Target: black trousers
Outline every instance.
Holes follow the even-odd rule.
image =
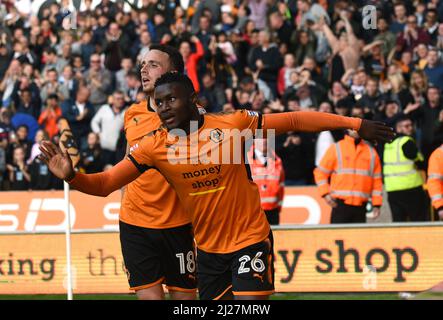
[[[332,209],[331,216],[331,224],[352,223],[366,223],[366,204],[359,206],[353,206],[345,204],[343,200],[335,199],[337,203],[337,207]]]
[[[279,225],[279,218],[280,210],[278,209],[274,209],[272,210],[265,210],[266,216],[268,221],[270,225]]]
[[[408,221],[412,222],[427,221],[430,219],[429,206],[429,202],[428,197],[426,193],[421,186],[416,188],[406,190],[398,191],[388,192],[388,200],[392,215],[393,222],[404,222]]]

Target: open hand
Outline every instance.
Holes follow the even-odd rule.
[[[358,131],[359,136],[363,139],[376,143],[377,141],[384,142],[392,142],[396,135],[392,128],[387,126],[383,123],[378,121],[374,121],[363,119],[361,125],[360,129]]]
[[[48,167],[53,174],[60,179],[65,180],[72,180],[75,175],[75,172],[72,165],[72,162],[67,152],[68,151],[62,152],[56,145],[49,141],[45,140],[41,144],[39,148],[42,153],[39,157]]]
[[[324,196],[324,198],[328,205],[332,207],[332,208],[336,208],[337,206],[337,204],[335,200],[331,195],[328,194]]]
[[[380,215],[381,211],[380,207],[373,207],[373,219],[377,219]]]

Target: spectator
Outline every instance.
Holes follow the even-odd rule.
[[[84,74],[84,78],[86,85],[90,91],[90,96],[89,101],[93,106],[96,111],[99,107],[107,102],[108,93],[111,89],[112,83],[112,75],[110,71],[102,67],[100,57],[98,54],[92,54],[90,60],[90,68]]]
[[[249,17],[252,22],[254,23],[256,28],[260,30],[264,29],[266,26],[266,18],[267,4],[267,0],[253,0],[248,2],[248,7],[251,13]]]
[[[382,53],[384,57],[387,57],[395,47],[396,43],[396,38],[395,33],[389,30],[389,25],[386,19],[380,16],[377,20],[377,28],[378,34],[374,37],[374,42],[379,42],[379,40],[382,44]]]
[[[214,32],[211,28],[211,23],[210,19],[206,16],[201,16],[199,19],[199,29],[196,35],[199,39],[203,46],[206,52],[208,50],[210,41],[211,41],[211,36],[212,36]]]
[[[133,70],[134,66],[132,60],[129,58],[123,58],[121,64],[121,68],[120,70],[116,72],[115,76],[116,82],[116,90],[126,92],[128,89],[127,81],[126,78],[129,72]]]
[[[21,146],[16,146],[13,150],[13,155],[12,164],[7,164],[7,168],[9,173],[9,179],[11,186],[11,190],[25,190],[29,189],[31,178],[28,167],[25,162],[25,149]]]
[[[365,88],[365,92],[359,101],[359,104],[364,107],[366,113],[372,118],[381,102],[382,96],[378,88],[379,86],[378,80],[375,78],[369,78],[366,83]]]
[[[65,96],[64,97],[63,91],[66,95],[66,90],[63,90],[61,86],[58,81],[58,74],[55,68],[51,69],[48,69],[46,73],[46,77],[45,77],[47,80],[43,85],[40,90],[40,94],[41,100],[46,101],[47,97],[52,94],[56,94],[60,99],[60,100],[64,100],[69,98],[69,95]]]
[[[90,94],[90,90],[85,87],[80,87],[77,93],[75,100],[68,100],[62,103],[62,114],[68,121],[70,125],[73,135],[76,140],[77,146],[81,148],[86,146],[86,142],[87,136],[90,131],[90,122],[92,118],[94,113],[94,109],[92,105],[89,100]]]
[[[341,33],[339,39],[335,36],[329,26],[320,19],[320,25],[325,34],[332,51],[332,56],[330,70],[330,83],[340,80],[343,73],[350,69],[357,69],[361,53],[360,53],[358,40],[353,31],[350,23],[344,12],[341,17],[344,22],[346,32]]]
[[[31,182],[30,187],[32,190],[36,190],[63,189],[63,181],[55,177],[49,170],[47,166],[40,158],[36,157],[29,166],[29,171],[31,178]]]
[[[6,43],[7,42],[3,42],[4,41],[0,39],[0,79],[3,79],[4,75],[5,75],[9,65],[12,58],[11,52]]]
[[[300,27],[304,26],[310,21],[317,23],[323,19],[328,24],[330,23],[330,19],[328,14],[320,4],[315,3],[311,0],[301,0],[297,2],[297,6],[299,13],[296,19],[296,24]]]
[[[197,69],[197,65],[199,60],[203,57],[204,53],[204,49],[200,41],[196,36],[192,36],[190,41],[183,41],[180,45],[179,50],[184,59],[185,65],[185,72],[191,80],[194,86],[195,91],[198,92],[200,91],[200,86],[198,78]],[[196,46],[196,51],[194,54],[191,50],[191,42]]]
[[[292,72],[296,71],[296,63],[294,55],[291,53],[289,53],[284,56],[284,62],[283,67],[279,70],[277,86],[278,93],[281,97],[284,94],[285,90],[289,87],[291,83],[290,76]]]
[[[59,105],[59,99],[57,95],[53,94],[48,97],[45,108],[40,115],[38,119],[39,124],[45,131],[50,139],[57,135],[59,131],[57,124],[58,120],[62,115],[62,111]]]
[[[249,67],[254,73],[256,78],[263,81],[267,86],[271,90],[273,97],[277,97],[277,83],[278,71],[282,65],[282,58],[275,44],[271,42],[270,36],[269,32],[265,31],[260,31],[259,38],[259,47],[252,49],[252,53],[249,62]]]
[[[438,19],[438,14],[436,10],[434,9],[428,9],[426,13],[425,18],[425,22],[423,26],[425,30],[426,30],[430,37],[430,44],[435,45],[437,41],[439,24]]]
[[[292,35],[291,40],[292,48],[294,51],[296,65],[302,64],[306,57],[314,57],[316,52],[317,42],[315,35],[311,30],[307,29],[301,29],[296,31]]]
[[[140,36],[139,37],[131,49],[132,55],[131,53],[132,59],[136,58],[134,59],[138,62],[141,61],[143,56],[146,55],[149,50],[150,46],[152,45],[152,41],[150,33],[146,30],[140,32]]]
[[[443,108],[443,102],[441,96],[441,92],[439,88],[431,86],[427,89],[426,96],[426,102],[421,104],[414,110],[410,111],[410,116],[417,121],[421,130],[421,135],[420,144],[422,152],[426,160],[430,156],[431,152],[440,144],[434,145],[434,134],[439,124],[439,116]]]
[[[426,67],[427,62],[428,48],[427,46],[423,44],[419,44],[414,50],[416,57],[414,60],[417,69],[422,70]]]
[[[428,78],[430,84],[431,84],[439,88],[443,88],[443,65],[440,63],[439,58],[439,53],[436,49],[432,49],[428,51],[427,62],[427,64],[424,70]]]
[[[80,166],[84,169],[85,173],[95,173],[103,171],[104,165],[102,158],[102,151],[101,149],[98,135],[96,133],[90,132],[87,138],[87,146],[81,150]]]
[[[395,124],[397,120],[401,115],[401,110],[397,101],[393,100],[387,100],[386,102],[380,105],[377,113],[374,117],[374,120],[381,121],[385,123],[387,125],[393,128],[395,127]]]
[[[205,102],[203,105],[207,112],[218,112],[222,111],[222,107],[226,102],[225,94],[223,89],[220,85],[216,85],[215,78],[208,73],[202,76],[202,86],[201,90],[199,94],[199,100]]]
[[[393,34],[397,34],[403,32],[407,22],[407,13],[406,6],[401,2],[399,2],[394,5],[394,18],[390,25],[390,30]]]
[[[404,78],[400,72],[397,72],[389,75],[384,87],[385,91],[385,99],[390,100],[396,100],[399,105],[401,109],[406,108],[407,104],[411,101],[411,96],[408,89],[407,90],[406,82]]]
[[[118,71],[121,67],[122,59],[129,56],[129,39],[125,33],[120,30],[120,26],[116,23],[111,23],[106,33],[102,44],[103,52],[105,55],[104,65],[106,69],[114,73]],[[96,59],[91,54],[91,63],[95,63]],[[91,70],[93,67],[91,65]]]
[[[109,104],[103,105],[97,112],[92,119],[91,124],[92,131],[99,135],[102,152],[102,158],[104,165],[112,164],[113,165],[116,163],[115,154],[117,143],[121,129],[123,128],[124,120],[124,109],[125,105],[124,94],[120,91],[116,91],[112,96],[112,102]]]
[[[370,76],[380,79],[384,76],[387,65],[385,57],[382,53],[382,48],[381,50],[383,44],[382,40],[377,40],[366,46],[362,49],[364,65],[365,65],[365,69]]]
[[[443,23],[440,23],[438,29],[438,33],[437,38],[435,44],[436,49],[440,51],[443,51]]]
[[[76,95],[79,85],[79,80],[78,80],[74,77],[74,73],[73,69],[71,65],[66,65],[63,69],[62,73],[58,79],[59,86],[59,90],[60,94],[63,99],[63,100],[70,99],[74,99]]]
[[[403,30],[397,37],[396,44],[396,48],[397,52],[402,52],[407,51],[412,52],[417,45],[421,43],[426,45],[430,43],[430,39],[429,35],[426,31],[421,28],[417,26],[417,18],[414,14],[407,17],[407,23]]]
[[[125,100],[128,105],[129,105],[137,101],[137,96],[140,92],[141,84],[139,77],[140,77],[138,72],[133,71],[129,71],[125,79],[125,86],[128,88],[124,91],[125,95]]]
[[[34,139],[34,143],[31,148],[30,156],[27,160],[26,163],[29,165],[33,162],[36,157],[41,154],[41,151],[39,149],[40,143],[44,140],[48,140],[49,138],[48,134],[43,130],[39,129],[37,132]]]
[[[12,102],[12,95],[17,81],[21,75],[21,63],[17,60],[12,60],[0,84],[0,91],[2,94],[2,107],[9,107]]]
[[[81,56],[82,61],[85,61],[85,67],[88,68],[90,67],[90,63],[89,65],[91,55],[95,52],[95,46],[93,43],[93,37],[92,33],[88,30],[85,30],[82,34],[79,42],[78,42],[73,45],[73,52]]]
[[[20,147],[23,149],[25,160],[29,158],[31,153],[32,144],[28,137],[29,129],[26,125],[20,125],[16,127],[15,132],[11,132],[10,137],[9,151],[8,154],[12,157],[14,152],[13,152],[15,148]],[[13,159],[9,158],[7,159],[8,163],[12,163]]]
[[[19,97],[17,101],[16,110],[19,113],[23,113],[28,114],[36,118],[39,116],[41,108],[39,101],[33,101],[32,96],[31,90],[27,88],[23,90],[19,91]]]
[[[269,16],[269,24],[271,31],[275,33],[275,38],[279,40],[279,43],[283,43],[289,46],[291,40],[292,28],[288,22],[287,22],[279,11],[273,11]]]

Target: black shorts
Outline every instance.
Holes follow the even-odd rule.
[[[232,292],[235,295],[268,295],[274,293],[274,270],[273,239],[271,231],[267,239],[263,241],[249,246],[232,253],[225,254],[207,253],[197,248],[197,271],[199,295],[201,300],[216,300],[220,298],[228,292]]]
[[[175,291],[192,292],[196,291],[195,258],[194,243],[191,224],[178,227],[165,229],[155,229],[145,228],[128,224],[120,221],[120,238],[124,262],[129,283],[131,290],[139,290],[148,288],[160,283],[164,283],[169,290]]]

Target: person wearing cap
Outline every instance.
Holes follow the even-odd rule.
[[[413,137],[414,129],[412,120],[406,116],[399,116],[396,121],[395,128],[397,135],[396,139],[390,143],[384,144],[383,161],[383,172],[385,188],[388,195],[388,200],[394,222],[419,221],[424,221],[429,220],[428,212],[427,197],[423,188],[424,180],[423,176],[420,171],[424,169],[424,157],[420,152]]]

